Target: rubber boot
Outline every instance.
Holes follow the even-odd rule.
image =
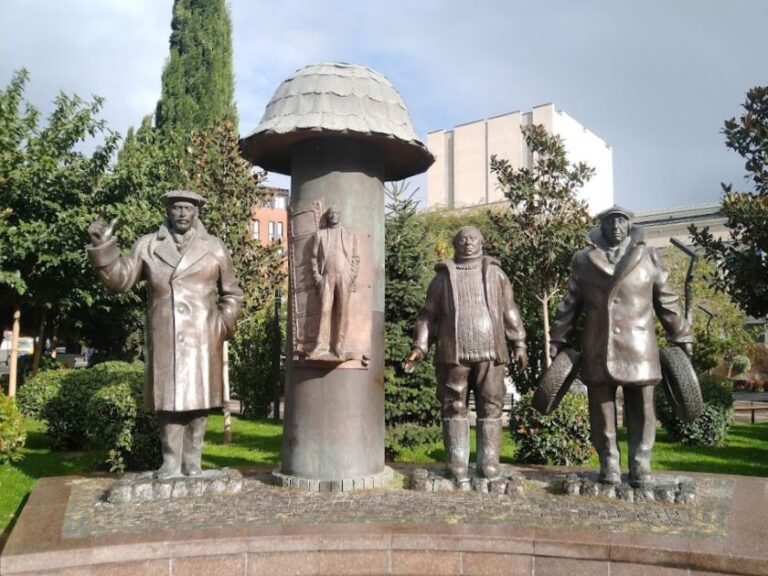
[[[154,478],[162,479],[180,475],[184,437],[184,426],[178,419],[174,413],[158,412],[157,416],[160,432],[161,447],[163,459],[163,463],[159,469],[153,473]]]
[[[455,481],[457,486],[461,489],[469,489],[469,477],[468,473],[469,459],[469,423],[467,418],[456,417],[452,418],[443,419],[443,436],[447,462],[447,470],[450,475]]]
[[[621,482],[620,465],[620,454],[616,431],[617,427],[617,417],[615,401],[616,395],[616,388],[603,385],[588,385],[588,394],[590,421],[590,439],[598,454],[600,463],[600,470],[598,481],[605,484],[617,484]]]
[[[184,428],[184,434],[182,464],[182,473],[187,476],[197,476],[202,473],[201,462],[203,443],[208,418],[207,414],[198,414],[190,419]]]
[[[600,467],[600,472],[598,478],[598,482],[605,484],[621,484],[621,476],[619,458],[612,453],[607,455],[599,453]]]
[[[480,474],[490,480],[499,479],[501,472],[499,461],[502,427],[502,423],[501,418],[479,418],[477,421],[477,467]]]
[[[651,455],[655,440],[655,416],[653,400],[654,386],[643,386],[624,390],[625,406],[624,410],[627,433],[630,484],[635,488],[654,481],[651,472]]]

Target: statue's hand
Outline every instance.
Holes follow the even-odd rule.
[[[89,225],[88,230],[93,246],[99,246],[105,243],[111,239],[115,228],[119,222],[119,217],[115,217],[108,225],[106,222],[106,210],[101,208],[98,219]]]
[[[323,284],[323,276],[319,274],[315,274],[313,278],[316,286],[317,288],[321,288]]]
[[[404,369],[406,373],[411,374],[415,369],[418,364],[424,359],[424,355],[422,351],[417,348],[413,348],[406,360],[404,364]]]
[[[691,342],[679,342],[681,343],[677,343],[677,346],[681,348],[687,356],[688,358],[692,358],[693,354],[693,343]]]
[[[551,342],[549,348],[549,356],[552,361],[557,355],[562,347],[562,343],[557,343]]]
[[[513,360],[521,371],[527,370],[528,365],[528,359],[527,352],[526,348],[515,348],[513,354]]]

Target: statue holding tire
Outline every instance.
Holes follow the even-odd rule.
[[[559,307],[550,332],[550,356],[555,360],[541,380],[533,404],[541,411],[553,411],[579,371],[588,391],[592,440],[600,459],[600,482],[617,483],[621,482],[620,459],[616,429],[616,390],[622,386],[629,453],[629,481],[636,487],[652,480],[650,465],[651,453],[655,440],[654,388],[663,378],[678,416],[688,420],[695,419],[701,411],[701,394],[689,360],[693,350],[692,331],[676,296],[667,285],[667,272],[661,263],[655,250],[647,246],[642,229],[631,225],[632,213],[615,205],[598,216],[600,224],[589,233],[589,247],[574,253],[568,291]],[[581,315],[585,319],[581,353],[568,347],[569,340]],[[659,319],[672,346],[660,353],[654,329],[654,316]]]

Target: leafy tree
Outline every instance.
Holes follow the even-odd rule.
[[[39,364],[42,348],[46,335],[55,335],[57,330],[70,328],[74,312],[93,297],[94,287],[87,272],[89,267],[83,248],[83,231],[88,225],[93,197],[103,184],[110,159],[117,147],[118,135],[107,128],[105,122],[98,117],[103,101],[97,97],[88,102],[62,93],[55,99],[53,111],[42,126],[38,110],[23,99],[28,73],[23,69],[14,75],[8,87],[0,93],[0,203],[6,210],[0,230],[0,261],[11,276],[0,287],[0,299],[15,310],[24,310],[22,317],[36,318],[38,339],[34,357],[34,372]],[[82,142],[102,137],[103,141],[89,154],[82,151]]]
[[[412,194],[407,194],[407,184],[395,184],[387,191],[388,199],[385,228],[385,420],[387,433],[386,444],[388,455],[393,458],[402,447],[439,439],[439,408],[435,396],[436,384],[433,365],[430,360],[420,363],[412,374],[405,374],[403,362],[411,350],[413,324],[422,304],[433,261],[431,254],[432,249],[429,231],[417,212],[417,203]]]
[[[486,239],[492,226],[488,210],[483,207],[476,207],[459,210],[443,209],[431,210],[420,214],[419,217],[423,222],[429,232],[432,250],[430,256],[434,263],[453,257],[453,239],[458,230],[463,226],[472,225],[479,229]]]
[[[758,86],[748,91],[743,114],[737,121],[735,117],[725,121],[723,131],[726,138],[726,146],[735,151],[745,159],[746,180],[754,186],[754,192],[734,192],[732,184],[721,184],[724,194],[722,201],[722,210],[727,219],[726,226],[731,232],[728,240],[715,239],[706,227],[700,230],[691,225],[695,244],[703,248],[706,256],[717,267],[709,277],[715,287],[728,293],[745,312],[755,317],[768,316],[768,237],[768,86]]]
[[[0,254],[0,286],[4,285],[14,291],[19,295],[23,294],[26,290],[26,286],[22,278],[19,270],[14,270],[6,269],[5,265],[2,259],[4,255]],[[7,220],[11,213],[10,209],[0,210],[0,238],[6,237],[10,232],[10,226],[8,225]]]
[[[730,366],[736,356],[745,354],[754,339],[746,327],[747,317],[730,298],[727,294],[715,289],[708,280],[715,269],[711,262],[699,260],[694,269],[692,285],[693,304],[692,309],[692,321],[696,343],[694,350],[693,364],[697,371],[704,371],[721,365]],[[683,293],[686,273],[689,262],[688,258],[675,248],[669,248],[664,251],[663,257],[664,263],[669,272],[669,282],[674,291],[679,294]]]
[[[594,170],[584,163],[572,164],[567,160],[565,146],[561,137],[548,133],[542,125],[532,125],[521,128],[528,149],[534,156],[533,168],[514,169],[507,160],[492,156],[490,169],[495,174],[509,204],[507,210],[490,212],[491,226],[486,243],[489,253],[499,259],[515,287],[515,298],[521,312],[528,337],[530,365],[523,375],[513,366],[516,386],[522,393],[534,387],[549,360],[549,318],[555,304],[554,299],[567,285],[571,259],[574,252],[585,246],[585,236],[592,222],[585,202],[576,198],[576,191],[594,175]]]
[[[236,123],[236,111],[233,101],[234,85],[232,61],[231,21],[225,0],[174,0],[170,42],[170,56],[162,75],[162,94],[156,110],[156,127],[164,134],[175,131],[185,134],[193,130],[204,130],[213,126],[216,121],[226,120]]]

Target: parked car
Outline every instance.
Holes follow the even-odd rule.
[[[34,353],[34,337],[20,336],[18,343],[18,355],[21,356]],[[11,340],[9,337],[3,339],[0,343],[0,364],[8,365],[10,356],[11,346]]]

